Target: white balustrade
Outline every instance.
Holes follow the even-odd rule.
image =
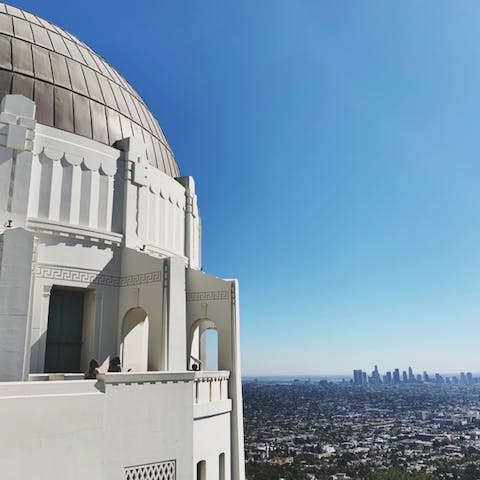
[[[194,404],[202,404],[222,401],[228,399],[228,380],[231,373],[227,371],[209,372],[201,371],[203,372],[196,372],[195,375]]]

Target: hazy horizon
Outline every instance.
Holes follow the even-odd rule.
[[[353,378],[353,368],[352,372],[344,373],[282,373],[269,374],[265,373],[261,374],[254,374],[250,373],[246,374],[242,374],[242,378],[253,378],[257,377],[274,378],[281,378],[285,377],[292,378],[297,377],[304,378],[327,377],[346,377]],[[430,375],[438,374],[444,376],[451,376],[455,375],[458,376],[462,372],[466,373],[469,372],[474,376],[480,376],[480,370],[478,371],[460,370],[462,371],[443,371],[434,370],[426,372]],[[379,369],[381,374],[388,371],[393,372],[394,369],[381,371],[383,370]],[[369,376],[372,370],[367,370],[366,372]],[[415,373],[423,374],[423,370],[421,371]],[[402,368],[400,368],[400,375],[402,372]]]

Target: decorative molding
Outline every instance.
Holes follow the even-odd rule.
[[[230,371],[196,371],[195,374],[194,382],[202,382],[206,381],[210,382],[215,381],[222,381],[230,379]]]
[[[22,152],[26,151],[31,152],[34,146],[35,130],[36,125],[35,116],[35,102],[20,95],[6,95],[2,100],[0,106],[0,145],[5,147],[14,151]]]
[[[168,290],[169,286],[170,272],[170,266],[169,261],[165,261],[163,265],[163,277],[164,289]]]
[[[202,292],[188,292],[186,295],[187,302],[196,301],[219,301],[230,300],[230,291],[204,291]]]
[[[45,159],[52,161],[57,161],[61,160],[67,164],[74,166],[82,165],[85,169],[103,174],[109,176],[114,176],[117,171],[117,161],[109,157],[103,156],[97,152],[88,152],[88,154],[79,155],[78,153],[73,153],[45,145],[42,147],[40,146],[33,152],[39,156],[40,160]]]
[[[193,213],[193,206],[194,204],[193,195],[187,193],[187,191],[186,190],[185,197],[185,212],[188,214],[192,215]]]
[[[144,464],[126,467],[124,471],[125,473],[124,480],[176,480],[176,460],[167,461],[156,463]]]
[[[91,271],[78,268],[71,268],[43,265],[37,265],[36,277],[52,280],[57,280],[77,282],[81,283],[94,284],[120,287],[120,277],[113,275],[106,275],[99,272]]]
[[[123,235],[118,233],[104,231],[78,226],[67,225],[63,223],[44,219],[29,218],[27,221],[27,226],[39,233],[47,235],[54,235],[101,244],[119,246],[123,240]]]
[[[143,284],[156,283],[162,281],[162,271],[153,271],[153,272],[131,275],[120,278],[120,285],[121,287],[138,285]]]
[[[36,271],[36,277],[45,279],[75,282],[87,284],[91,284],[118,287],[125,287],[160,282],[162,281],[162,271],[156,271],[120,277],[112,274],[105,274],[95,271],[77,268],[42,265],[38,265]]]
[[[148,186],[150,192],[155,195],[159,195],[163,199],[167,201],[177,208],[184,211],[186,207],[185,188],[177,182],[172,183],[172,179],[162,172],[148,164],[148,173],[145,175],[147,180],[145,185]]]
[[[50,297],[53,284],[48,284],[43,286],[43,297],[46,298]]]

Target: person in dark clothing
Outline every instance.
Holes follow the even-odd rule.
[[[109,372],[120,372],[122,371],[120,358],[117,355],[110,360],[108,371]]]
[[[89,363],[89,367],[87,371],[86,373],[85,371],[84,378],[87,379],[96,379],[100,365],[98,360],[94,358],[92,358]]]

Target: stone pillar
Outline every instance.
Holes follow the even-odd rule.
[[[144,143],[136,137],[128,137],[115,143],[115,147],[124,152],[124,196],[123,223],[124,241],[127,248],[135,249],[142,246],[144,242],[142,227],[143,222],[140,217],[141,213],[139,207],[139,197],[142,193],[142,189],[146,191],[148,183],[148,173],[149,165],[146,159],[146,148]]]
[[[245,480],[245,474],[244,444],[243,421],[243,405],[241,375],[240,352],[239,304],[238,280],[232,280],[231,285],[231,328],[232,342],[231,361],[230,394],[232,401],[231,428],[232,440],[232,449],[231,453],[232,459],[232,480]]]
[[[186,202],[185,211],[185,255],[189,260],[189,268],[201,269],[202,264],[201,259],[201,224],[197,201],[197,197],[195,193],[195,183],[193,177],[187,176],[175,178],[185,189]]]
[[[31,303],[31,296],[35,248],[35,239],[33,235],[22,228],[12,228],[26,225],[35,130],[35,103],[21,95],[6,95],[0,104],[0,229],[7,226],[3,234],[3,252],[1,260],[0,281],[0,380],[26,380],[30,369]]]
[[[165,291],[164,304],[164,338],[165,340],[164,349],[166,356],[165,369],[171,371],[183,371],[187,369],[187,356],[185,340],[186,336],[186,284],[185,261],[179,257],[174,256],[165,261],[168,278],[165,279],[164,287]]]
[[[33,154],[32,155],[36,123],[34,119],[35,115],[35,103],[21,95],[6,95],[0,104],[0,227],[7,223],[14,226],[25,225],[27,216],[30,182]]]
[[[13,228],[4,230],[3,237],[3,249],[1,261],[0,280],[0,381],[20,381],[27,380],[30,366],[31,324],[32,296],[36,248],[36,240],[33,234],[22,228]]]

